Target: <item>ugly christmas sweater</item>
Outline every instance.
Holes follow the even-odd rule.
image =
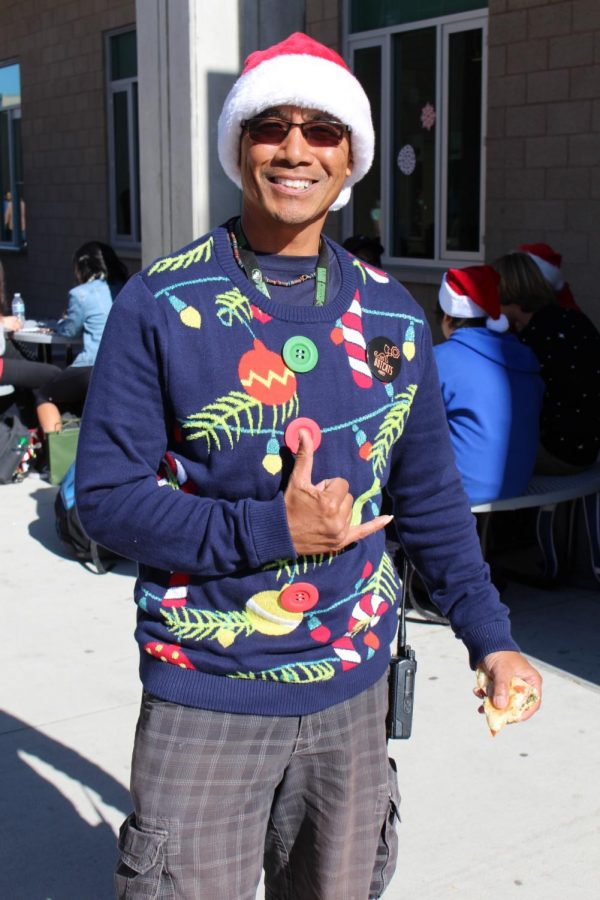
[[[467,646],[473,666],[488,652],[517,648],[510,635],[507,610],[499,600],[481,556],[473,519],[454,462],[428,330],[421,309],[398,283],[328,242],[340,268],[342,286],[324,306],[294,306],[266,297],[250,283],[233,258],[226,228],[219,228],[178,253],[158,261],[128,282],[111,310],[94,371],[81,430],[77,467],[78,508],[84,526],[92,538],[140,564],[135,593],[141,678],[146,689],[161,698],[197,708],[268,715],[300,715],[326,708],[366,689],[385,673],[397,619],[399,580],[380,531],[335,554],[297,556],[288,530],[283,495],[293,464],[298,428],[307,418],[316,445],[312,483],[338,476],[347,478],[353,498],[352,523],[367,522],[380,511],[384,485],[392,496],[399,538],[458,636]]]

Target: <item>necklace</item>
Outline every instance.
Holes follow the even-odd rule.
[[[271,298],[266,284],[279,287],[292,287],[303,283],[308,280],[315,279],[315,305],[320,306],[325,304],[328,269],[328,256],[325,243],[321,238],[319,248],[319,253],[316,270],[310,273],[304,273],[293,279],[286,281],[270,278],[263,273],[259,266],[255,255],[251,249],[241,228],[241,222],[238,218],[230,220],[227,224],[228,234],[233,255],[236,262],[245,274],[266,297]]]

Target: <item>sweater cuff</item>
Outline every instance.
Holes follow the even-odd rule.
[[[254,546],[258,566],[280,559],[296,558],[297,554],[289,531],[283,493],[279,493],[272,501],[260,501],[248,500],[247,519]]]
[[[459,636],[467,648],[469,655],[469,662],[473,671],[485,656],[491,653],[501,651],[512,651],[521,652],[520,648],[511,636],[509,623],[505,620],[491,622],[487,625],[479,627]]]

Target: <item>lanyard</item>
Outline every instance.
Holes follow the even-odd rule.
[[[295,285],[315,277],[315,283],[314,306],[323,306],[326,302],[329,258],[326,242],[321,238],[316,269],[314,273],[302,276],[289,282],[281,282],[274,279],[268,279],[263,275],[255,255],[247,241],[241,227],[241,221],[239,218],[231,223],[232,227],[231,235],[235,238],[237,249],[234,244],[234,256],[236,248],[239,255],[238,261],[248,278],[266,297],[270,299],[267,283],[286,287]]]

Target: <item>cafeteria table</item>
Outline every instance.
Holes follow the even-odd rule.
[[[68,337],[58,334],[51,328],[41,324],[37,328],[27,327],[17,332],[13,332],[11,336],[17,342],[37,345],[39,361],[52,363],[52,348],[58,346],[62,346],[66,347],[66,365],[71,364],[73,357],[73,347],[78,348],[82,345],[82,341],[80,337]]]

